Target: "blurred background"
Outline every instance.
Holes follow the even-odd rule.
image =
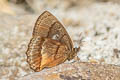
[[[103,64],[112,64],[120,66],[120,0],[0,0],[0,80],[13,80],[28,74],[33,73],[26,61],[26,55],[25,53],[27,49],[27,46],[32,36],[32,33],[35,22],[38,17],[43,11],[47,10],[57,17],[58,19],[65,27],[73,41],[75,47],[79,46],[80,34],[81,33],[82,33],[82,37],[84,37],[83,42],[81,46],[81,50],[79,51],[78,56],[80,59],[80,61],[87,62],[91,62]]]

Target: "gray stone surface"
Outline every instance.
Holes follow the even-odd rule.
[[[105,65],[90,63],[84,63],[76,62],[74,63],[66,64],[62,64],[56,67],[50,68],[52,69],[47,69],[40,72],[36,72],[23,77],[17,80],[119,80],[120,78],[119,73],[120,75],[120,67],[112,65]]]

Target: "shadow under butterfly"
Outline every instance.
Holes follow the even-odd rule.
[[[27,61],[30,66],[30,68],[34,70],[35,71],[40,71],[44,68],[47,68],[55,66],[66,61],[66,60],[70,60],[74,58],[79,50],[80,48],[81,47],[75,48],[73,48],[73,44],[71,39],[67,32],[61,23],[57,20],[55,16],[53,16],[50,12],[46,11],[44,11],[38,18],[35,24],[33,32],[32,37],[28,46],[28,48],[26,52],[27,57]]]

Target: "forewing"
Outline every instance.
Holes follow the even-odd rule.
[[[68,49],[71,51],[72,51],[73,45],[73,44],[70,37],[65,29],[61,23],[57,20],[55,16],[53,16],[50,12],[46,11],[42,13],[38,18],[35,25],[33,32],[33,36],[39,36],[47,38],[49,38],[57,40],[66,45],[67,45]]]

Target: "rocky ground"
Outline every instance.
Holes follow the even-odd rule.
[[[81,65],[85,65],[86,66],[85,64],[89,64],[87,63],[88,61],[89,63],[95,63],[97,65],[97,67],[102,67],[102,69],[110,69],[111,70],[111,73],[115,74],[115,76],[113,75],[114,77],[117,77],[110,80],[119,80],[120,79],[120,77],[118,77],[117,73],[120,74],[120,15],[119,12],[120,12],[120,5],[119,5],[119,1],[116,3],[116,2],[112,2],[112,0],[110,0],[110,3],[109,0],[108,0],[108,2],[103,0],[98,1],[92,0],[90,1],[85,0],[85,2],[83,2],[81,0],[78,3],[77,0],[70,0],[70,1],[64,0],[64,1],[45,0],[45,1],[39,0],[39,3],[38,2],[35,2],[32,5],[30,1],[32,1],[32,0],[23,0],[23,3],[21,2],[19,4],[16,4],[16,2],[17,0],[11,0],[11,2],[3,1],[3,2],[1,1],[0,4],[0,80],[14,80],[20,78],[22,80],[22,77],[23,79],[28,80],[29,78],[25,78],[25,75],[26,77],[29,77],[30,74],[32,77],[33,75],[31,75],[32,74],[36,75],[37,74],[41,75],[42,73],[47,75],[49,73],[50,75],[56,75],[57,72],[58,74],[65,74],[64,72],[64,70],[62,71],[61,69],[62,69],[63,67],[60,67],[60,66],[69,66],[70,67],[70,69],[67,69],[67,67],[64,67],[65,71],[74,69],[71,73],[73,72],[74,75],[77,75],[79,73],[76,71],[76,67],[81,71],[81,74],[82,74],[81,67],[80,66],[82,66],[82,68],[84,68],[84,66]],[[64,24],[65,27],[71,37],[74,43],[75,48],[76,46],[79,46],[78,42],[79,42],[80,39],[80,33],[82,33],[83,42],[81,46],[81,50],[78,52],[78,56],[80,58],[80,62],[66,61],[65,63],[59,65],[60,65],[50,69],[45,69],[46,71],[43,71],[38,73],[34,73],[29,67],[29,65],[26,63],[26,56],[25,53],[27,49],[28,42],[29,43],[30,39],[32,37],[32,31],[33,31],[34,24],[36,20],[41,13],[46,10],[50,11],[53,14],[59,19],[61,23]],[[67,80],[66,77],[64,75],[62,75],[62,79]],[[92,66],[92,64],[91,65],[86,65],[90,67],[87,68],[91,68],[91,66],[94,67],[94,65]],[[50,74],[51,71],[56,72],[53,74],[52,73]],[[85,64],[81,63],[80,62],[86,62]],[[93,69],[94,72],[94,69],[96,70],[96,65],[95,68]],[[66,74],[67,76],[72,74]],[[55,76],[52,76],[52,80]],[[76,77],[75,80],[79,80]],[[58,71],[58,69],[61,70],[61,71]],[[103,72],[103,74],[107,74]],[[100,80],[96,78],[96,80]],[[42,79],[42,77],[40,78],[39,79]],[[101,79],[104,80],[105,78]],[[73,66],[75,64],[75,67]],[[107,66],[107,67],[104,67],[104,66]],[[115,68],[112,70],[112,68]],[[91,78],[91,80],[94,78]],[[25,3],[24,1],[26,1]],[[41,5],[40,7],[39,5]],[[114,65],[116,65],[115,67]],[[100,70],[101,68],[99,68]],[[108,76],[110,76],[110,74]],[[70,76],[69,78],[71,78]],[[79,79],[81,79],[80,77]],[[33,80],[35,80],[34,78]],[[75,73],[74,70],[75,70]],[[115,71],[118,71],[118,72]],[[113,72],[116,72],[116,73]],[[72,78],[73,79],[73,77]]]

